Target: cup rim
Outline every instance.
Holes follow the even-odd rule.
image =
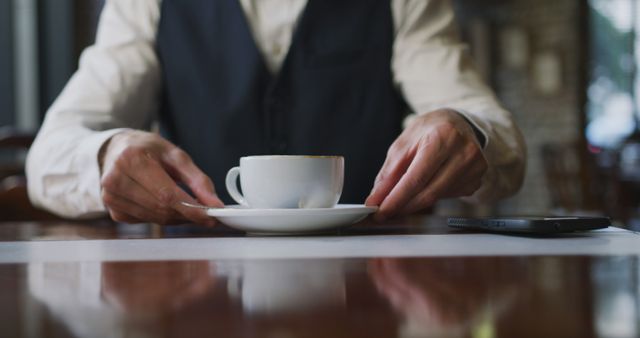
[[[250,156],[244,156],[239,159],[244,160],[262,160],[283,159],[343,159],[343,156],[335,155],[252,155]]]

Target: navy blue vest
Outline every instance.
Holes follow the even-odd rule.
[[[163,0],[157,41],[157,49],[163,71],[163,90],[160,117],[163,134],[190,154],[197,165],[211,177],[221,198],[227,203],[232,201],[224,189],[224,180],[227,170],[237,165],[241,156],[269,154],[338,155],[345,156],[345,182],[341,203],[362,203],[370,191],[376,174],[384,161],[388,147],[400,133],[405,103],[392,85],[391,59],[393,38],[393,24],[389,0],[309,0],[296,28],[290,49],[279,73],[275,76],[270,74],[253,39],[251,31],[238,0]]]

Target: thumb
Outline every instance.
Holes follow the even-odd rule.
[[[203,204],[212,207],[224,207],[224,203],[220,200],[217,194],[213,183],[210,178],[203,174],[204,178],[201,183],[193,183],[185,182],[196,196],[199,201]]]
[[[219,198],[216,193],[214,185],[210,178],[199,169],[188,155],[189,154],[176,147],[163,157],[163,162],[174,178],[187,185],[199,202],[207,206],[214,207],[224,207],[224,203]]]

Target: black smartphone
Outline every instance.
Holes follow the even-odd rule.
[[[472,230],[476,230],[505,233],[540,234],[551,234],[593,230],[605,228],[611,225],[610,219],[606,217],[502,217],[498,218],[448,218],[447,222],[449,227]]]

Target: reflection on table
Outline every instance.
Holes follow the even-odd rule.
[[[163,336],[170,337],[223,336],[280,337],[540,337],[633,337],[639,334],[638,260],[636,256],[590,257],[571,256],[525,257],[464,257],[341,259],[239,260],[196,261],[33,263],[25,265],[0,265],[0,278],[28,288],[27,295],[18,301],[23,323],[30,323],[29,332],[38,336],[114,337]]]

